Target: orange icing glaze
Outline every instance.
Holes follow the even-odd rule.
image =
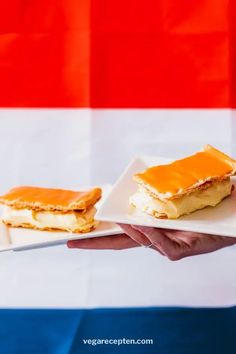
[[[236,162],[225,155],[224,156],[225,158],[219,155],[210,153],[206,151],[203,151],[189,157],[179,160],[167,165],[161,165],[152,167],[141,173],[136,175],[139,181],[141,180],[148,187],[149,186],[160,194],[170,193],[174,195],[183,190],[189,189],[195,185],[203,183],[207,180],[210,180],[216,178],[221,178],[228,175],[233,174],[233,166],[232,162]]]
[[[4,195],[5,196],[0,197],[0,201],[5,204],[16,203],[28,203],[30,207],[30,205],[36,203],[40,203],[41,206],[49,206],[57,208],[57,206],[76,210],[78,206],[82,203],[86,206],[93,205],[100,198],[101,194],[101,188],[94,188],[88,191],[77,191],[57,189],[42,188],[38,187],[23,186],[14,188]]]

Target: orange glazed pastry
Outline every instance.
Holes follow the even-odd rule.
[[[101,197],[101,188],[94,188],[88,191],[74,191],[68,190],[31,187],[25,186],[27,187],[19,187],[11,189],[8,193],[0,197],[0,201],[4,206],[2,220],[5,224],[15,227],[21,227],[38,229],[43,230],[62,230],[72,232],[88,232],[95,228],[95,223],[94,216],[96,211],[95,204]]]
[[[152,167],[141,173],[135,174],[134,179],[138,185],[138,190],[134,195],[130,197],[130,203],[138,209],[158,218],[171,218],[175,219],[181,216],[203,208],[207,206],[215,206],[219,203],[226,197],[230,195],[233,189],[230,177],[236,174],[236,161],[213,147],[207,144],[203,150],[193,155],[166,165],[161,165]]]

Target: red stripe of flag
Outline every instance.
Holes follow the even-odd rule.
[[[235,6],[232,1],[221,0],[201,0],[194,2],[187,0],[150,0],[145,2],[140,0],[121,0],[117,1],[101,0],[66,0],[62,1],[52,0],[29,1],[21,0],[10,0],[0,3],[0,106],[21,107],[94,107],[107,108],[111,107],[124,108],[134,107],[153,108],[229,107],[234,105],[236,98],[233,90],[236,81],[234,68],[236,41],[236,29],[234,23]]]

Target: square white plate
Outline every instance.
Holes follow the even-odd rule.
[[[65,244],[67,241],[72,240],[89,238],[105,236],[121,234],[122,232],[120,228],[116,224],[109,222],[100,222],[98,226],[94,231],[87,233],[80,233],[82,234],[56,231],[42,231],[20,228],[12,228],[8,227],[1,223],[0,224],[0,252],[4,251],[17,250],[21,250],[38,248],[58,245],[59,244]],[[111,190],[111,186],[102,187],[103,191],[103,195],[107,196],[107,193]],[[103,202],[103,197],[101,201],[96,206],[98,210]]]
[[[157,219],[144,213],[139,213],[129,206],[129,197],[137,190],[137,185],[132,178],[135,173],[140,172],[153,165],[164,164],[171,162],[171,160],[159,157],[141,157],[134,160],[127,168],[118,180],[109,194],[103,203],[96,216],[97,220],[103,220],[113,222],[128,224],[134,224],[138,225],[187,231],[202,232],[210,234],[217,235],[236,237],[236,188],[234,190],[231,196],[222,201],[217,207],[208,207],[188,215],[175,220],[161,219]],[[233,177],[233,182],[236,187],[236,179]]]

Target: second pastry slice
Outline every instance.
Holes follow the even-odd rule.
[[[100,188],[94,188],[87,191],[74,191],[70,190],[33,187],[25,186],[27,187],[17,187],[12,189],[6,194],[0,197],[0,203],[4,204],[3,210],[2,221],[7,225],[14,227],[19,227],[32,228],[42,230],[61,230],[78,233],[83,232],[88,232],[94,229],[96,225],[94,217],[96,211],[95,204],[101,197],[102,192]]]

